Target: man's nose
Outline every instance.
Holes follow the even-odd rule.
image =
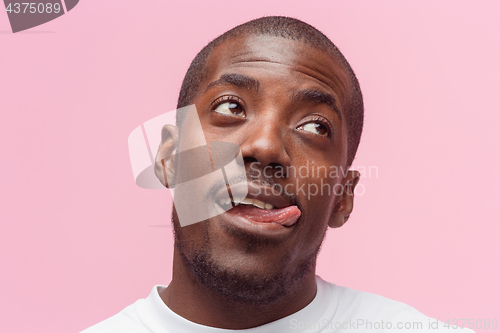
[[[242,155],[245,161],[254,162],[258,162],[260,167],[263,168],[267,166],[271,166],[275,167],[279,165],[285,168],[291,165],[291,161],[286,143],[287,137],[287,129],[285,125],[275,119],[271,120],[263,120],[252,125],[241,146]]]

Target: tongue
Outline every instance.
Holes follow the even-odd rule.
[[[295,205],[282,208],[278,209],[261,209],[254,206],[247,205],[243,204],[239,204],[228,211],[230,213],[237,215],[243,216],[247,218],[256,222],[265,223],[274,223],[279,224],[285,226],[291,226],[296,223],[302,212]]]

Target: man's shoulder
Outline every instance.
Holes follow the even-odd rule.
[[[375,330],[384,331],[399,330],[407,332],[447,332],[452,331],[456,332],[456,329],[434,318],[428,316],[411,306],[402,302],[372,293],[363,291],[356,290],[326,282],[334,289],[338,296],[338,304],[336,313],[330,325],[337,329],[341,327],[359,330]],[[459,332],[474,332],[471,330],[465,329]]]

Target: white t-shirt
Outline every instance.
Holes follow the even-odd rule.
[[[160,297],[160,293],[166,286],[156,285],[146,299],[140,299],[117,314],[81,332],[82,333],[218,333],[240,332],[245,333],[270,333],[293,332],[297,333],[362,332],[374,331],[379,332],[431,332],[436,333],[446,331],[458,332],[453,326],[445,327],[443,323],[428,317],[406,304],[373,294],[334,285],[316,277],[317,292],[313,301],[304,308],[293,314],[275,321],[258,327],[241,330],[231,330],[215,328],[196,324],[178,315],[168,308]],[[466,329],[459,332],[474,332]]]

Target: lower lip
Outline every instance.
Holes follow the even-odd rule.
[[[284,226],[292,226],[297,220],[300,216],[300,210],[295,206],[290,206],[278,209],[261,209],[254,206],[247,205],[243,204],[239,204],[228,211],[232,214],[242,216],[254,222],[261,223],[273,223],[278,224]]]
[[[291,206],[279,209],[275,209],[267,210],[248,205],[240,204],[222,214],[221,217],[229,223],[247,232],[265,235],[277,235],[290,233],[301,214],[299,209],[295,206]]]

